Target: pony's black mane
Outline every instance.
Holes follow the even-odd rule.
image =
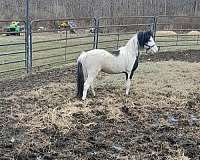
[[[151,31],[148,31],[144,32],[139,32],[137,35],[138,40],[140,47],[144,48],[144,46],[149,40],[151,36],[153,36],[152,32]]]

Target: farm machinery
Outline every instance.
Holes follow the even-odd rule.
[[[10,25],[4,28],[4,33],[5,31],[7,36],[13,35],[20,36],[21,27],[19,22],[15,21],[14,21],[10,23]]]
[[[70,33],[76,33],[74,28],[77,26],[75,22],[73,21],[62,21],[59,26],[59,29],[66,29],[68,31],[69,29]]]

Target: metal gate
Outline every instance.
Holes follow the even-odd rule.
[[[131,16],[129,17],[103,17],[98,20],[98,27],[96,47],[110,50],[114,50],[125,44],[136,32],[141,31],[150,30],[154,32],[155,30],[155,17],[147,16],[134,16],[136,17]]]
[[[37,70],[43,67],[47,67],[52,66],[58,64],[66,64],[75,61],[76,57],[84,50],[86,51],[95,48],[95,32],[90,32],[95,26],[96,20],[93,18],[85,18],[80,18],[58,19],[45,19],[35,20],[31,22],[31,42],[32,64],[32,68]],[[70,25],[71,22],[71,27]]]
[[[13,20],[0,20],[0,26],[2,29],[0,32],[1,39],[0,44],[0,76],[3,77],[7,73],[8,75],[30,73],[45,68],[50,68],[56,65],[74,63],[79,54],[83,51],[90,50],[94,48],[100,48],[112,51],[126,44],[127,42],[136,32],[141,31],[152,30],[157,44],[160,48],[161,52],[165,51],[189,49],[200,49],[200,45],[199,41],[200,35],[200,17],[176,16],[160,16],[156,17],[150,16],[138,16],[134,17],[130,16],[131,17],[102,17],[98,19],[89,17],[83,18],[53,19],[39,19],[30,21],[28,17],[25,21],[19,21],[23,29],[20,32],[20,36],[4,36],[8,33],[3,30],[4,27],[9,25]],[[71,23],[72,27],[61,27],[62,22]]]
[[[161,49],[161,51],[172,51],[188,49],[200,49],[199,40],[200,32],[200,17],[186,16],[158,16],[156,19],[156,40]]]
[[[25,29],[24,31],[25,25],[25,21],[13,20],[0,20],[0,27],[2,28],[0,34],[1,38],[0,49],[0,75],[2,75],[9,72],[20,72],[25,73],[26,69],[26,42]],[[15,31],[15,28],[9,27],[11,23],[17,23],[19,22],[18,26],[19,25],[21,26],[19,31]]]

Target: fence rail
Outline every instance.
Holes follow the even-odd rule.
[[[18,20],[0,20],[0,27],[3,28],[13,21],[19,21],[25,28],[19,32],[21,36],[5,36],[2,34],[11,34],[16,32],[6,32],[2,29],[0,32],[0,77],[4,76],[4,74],[19,71],[30,73],[35,69],[36,70],[45,66],[48,68],[57,64],[67,64],[75,61],[75,60],[82,50],[87,51],[96,48],[108,49],[110,51],[116,49],[125,44],[128,39],[134,34],[139,31],[148,30],[152,30],[156,41],[161,50],[162,51],[188,49],[200,49],[200,17],[176,16],[160,16],[156,17],[150,16],[138,16],[134,17],[128,16],[130,17],[102,17],[98,19],[89,17],[83,18],[53,19],[44,19],[20,21]],[[59,26],[63,22],[68,22],[70,21],[74,22],[75,26],[71,27],[68,26],[63,28]]]

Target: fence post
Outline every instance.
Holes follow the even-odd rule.
[[[178,44],[179,38],[177,33],[176,40],[176,47]]]
[[[97,48],[96,47],[96,30],[97,20],[98,19],[94,18],[94,22],[92,31],[94,32],[93,35],[94,36],[93,39],[93,49]],[[93,31],[93,29],[94,29],[94,30]]]
[[[66,27],[65,34],[65,38],[66,36],[65,43],[65,62],[67,65],[67,50],[68,40],[68,36],[67,29]]]
[[[118,29],[117,40],[117,50],[119,47],[119,42],[120,34]]]
[[[26,25],[26,18],[24,21],[25,29],[25,33],[24,31],[25,35],[25,47],[24,45],[25,53],[25,63],[26,73],[27,71],[27,45],[26,41],[27,43],[27,38]]]
[[[157,17],[154,16],[154,36],[153,34],[154,38],[154,42],[156,40],[156,36],[157,26]]]
[[[96,34],[96,44],[95,48],[97,49],[98,48],[99,34],[99,21],[101,20],[97,19],[95,28]]]
[[[26,27],[25,31],[26,39],[26,65],[27,73],[31,73],[32,69],[32,39],[31,30],[32,28],[30,24],[29,13],[29,0],[26,0]]]
[[[156,30],[157,20],[157,18],[155,16],[153,17],[152,18],[150,29],[153,33],[153,37],[155,41]]]
[[[30,37],[29,42],[29,46],[30,50],[29,48],[30,55],[29,53],[30,57],[30,72],[32,72],[32,61],[33,63],[32,56],[32,24],[30,21],[30,28],[29,32],[30,36],[28,37]]]

